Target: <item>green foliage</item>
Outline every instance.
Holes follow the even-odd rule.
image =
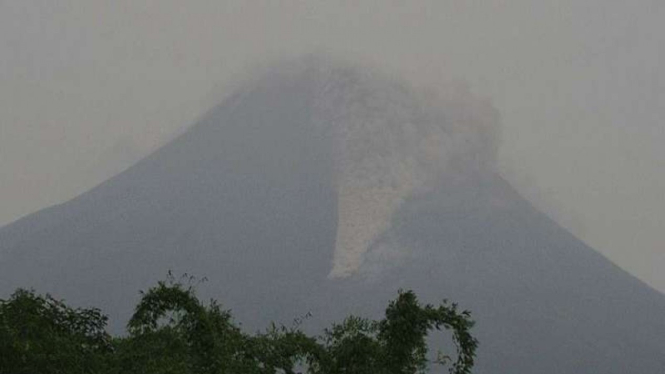
[[[32,291],[19,289],[7,300],[0,300],[0,373],[25,374],[42,373],[95,373],[106,368],[106,359],[112,350],[111,338],[105,331],[107,319],[98,309],[73,309],[48,295],[44,296],[37,295]]]
[[[421,306],[412,291],[402,292],[388,305],[384,319],[377,321],[351,316],[325,330],[322,337],[309,337],[297,328],[272,325],[265,332],[252,335],[245,334],[234,322],[231,315],[213,300],[206,304],[201,303],[191,286],[187,287],[171,278],[169,282],[161,282],[144,293],[129,322],[127,336],[113,339],[105,332],[106,318],[96,309],[73,309],[47,295],[43,298],[32,291],[18,290],[7,300],[0,301],[0,374],[43,373],[160,373],[183,374],[195,373],[296,374],[296,367],[311,374],[415,374],[429,369],[427,335],[435,330],[450,330],[457,347],[457,358],[449,369],[452,374],[468,374],[473,364],[477,342],[469,333],[473,323],[468,312],[458,312],[456,304],[448,305],[445,301],[437,307],[430,305]]]
[[[431,330],[453,329],[453,339],[457,348],[457,359],[448,371],[454,374],[469,374],[473,366],[477,341],[471,336],[469,331],[473,325],[469,311],[458,312],[455,303],[449,306],[445,300],[440,306],[436,307],[428,304],[423,307],[418,302],[416,295],[412,291],[400,292],[397,299],[390,302],[385,314],[385,318],[379,321],[372,321],[356,317],[349,317],[340,325],[335,325],[326,331],[323,339],[326,355],[315,372],[329,374],[381,373],[392,374],[412,374],[426,371],[429,363],[427,357],[428,349],[426,338]],[[445,360],[437,360],[436,364],[445,364]]]
[[[177,362],[178,372],[207,373],[234,373],[251,365],[252,359],[246,356],[244,350],[247,344],[247,338],[233,322],[230,313],[221,309],[217,303],[212,301],[206,306],[202,304],[195,295],[192,287],[185,287],[180,283],[159,282],[157,286],[144,293],[141,300],[128,324],[130,336],[120,345],[129,345],[131,349],[121,349],[119,361],[125,372],[150,373],[161,373],[168,368],[170,371],[173,360]],[[162,351],[153,352],[155,341],[165,345]]]
[[[172,328],[167,327],[153,332],[127,338],[119,338],[114,341],[115,351],[111,358],[110,373],[144,373],[185,374],[194,372],[192,359],[188,343],[180,332]]]
[[[387,354],[376,337],[378,326],[377,322],[353,316],[346,318],[342,324],[334,324],[331,329],[326,329],[323,338],[324,350],[325,354],[313,372],[318,373],[337,374],[346,373],[350,374],[375,373],[383,373],[384,362]]]
[[[253,357],[257,365],[258,370],[253,372],[264,374],[272,374],[276,373],[295,374],[294,368],[303,364],[318,361],[323,354],[322,348],[317,342],[315,338],[309,337],[303,333],[295,329],[289,329],[272,325],[265,333],[259,334],[249,339],[248,350],[248,356]]]

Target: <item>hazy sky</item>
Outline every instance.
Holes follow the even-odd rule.
[[[300,1],[64,0],[54,1],[0,0],[0,226],[46,206],[67,200],[116,173],[173,136],[227,94],[235,82],[253,66],[315,50],[376,65],[421,84],[437,86],[450,81],[466,83],[474,93],[490,99],[502,114],[503,134],[500,170],[523,194],[588,243],[661,291],[665,291],[665,56],[665,2],[612,0],[506,1]]]

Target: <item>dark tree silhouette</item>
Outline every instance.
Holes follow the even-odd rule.
[[[389,303],[384,318],[378,321],[352,316],[326,330],[321,337],[309,337],[296,327],[270,326],[265,332],[252,335],[246,334],[234,322],[230,313],[213,300],[206,306],[197,298],[193,287],[172,280],[161,282],[144,293],[129,322],[127,336],[112,338],[105,331],[107,319],[98,309],[74,309],[49,296],[41,297],[32,291],[18,290],[7,300],[0,300],[0,374],[9,373],[170,373],[177,374],[194,373],[295,374],[297,368],[312,374],[413,374],[429,371],[427,336],[434,330],[451,330],[457,349],[456,360],[437,360],[438,364],[452,363],[448,370],[454,374],[471,373],[477,342],[470,333],[473,322],[468,311],[458,312],[456,304],[421,305],[413,291],[400,291],[397,298]]]

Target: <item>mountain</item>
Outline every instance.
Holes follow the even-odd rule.
[[[313,332],[350,313],[377,317],[399,288],[415,290],[423,301],[436,303],[445,297],[472,311],[480,346],[477,373],[665,373],[665,297],[608,261],[529,204],[494,171],[499,117],[489,104],[460,91],[435,96],[371,69],[310,58],[273,67],[232,94],[182,135],[132,167],[69,202],[41,211],[0,229],[0,297],[5,297],[17,287],[31,287],[63,297],[73,304],[98,306],[111,315],[112,329],[120,332],[142,290],[164,278],[168,270],[208,277],[208,282],[200,286],[201,294],[221,300],[250,331],[274,321],[286,323],[311,311],[313,315],[303,326]]]

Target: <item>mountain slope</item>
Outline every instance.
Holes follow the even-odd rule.
[[[31,287],[60,296],[78,304],[95,305],[110,313],[117,332],[138,298],[137,292],[162,279],[168,270],[205,276],[210,280],[200,291],[225,303],[250,330],[262,327],[272,320],[286,322],[311,310],[314,316],[304,327],[315,330],[350,313],[377,315],[399,288],[411,288],[429,303],[447,297],[472,310],[480,343],[478,372],[543,373],[589,372],[598,373],[665,373],[665,297],[624,272],[532,207],[492,170],[496,115],[487,105],[464,95],[433,98],[375,72],[313,60],[277,67],[226,100],[183,135],[124,172],[71,201],[39,212],[0,229],[0,296],[18,287]]]

